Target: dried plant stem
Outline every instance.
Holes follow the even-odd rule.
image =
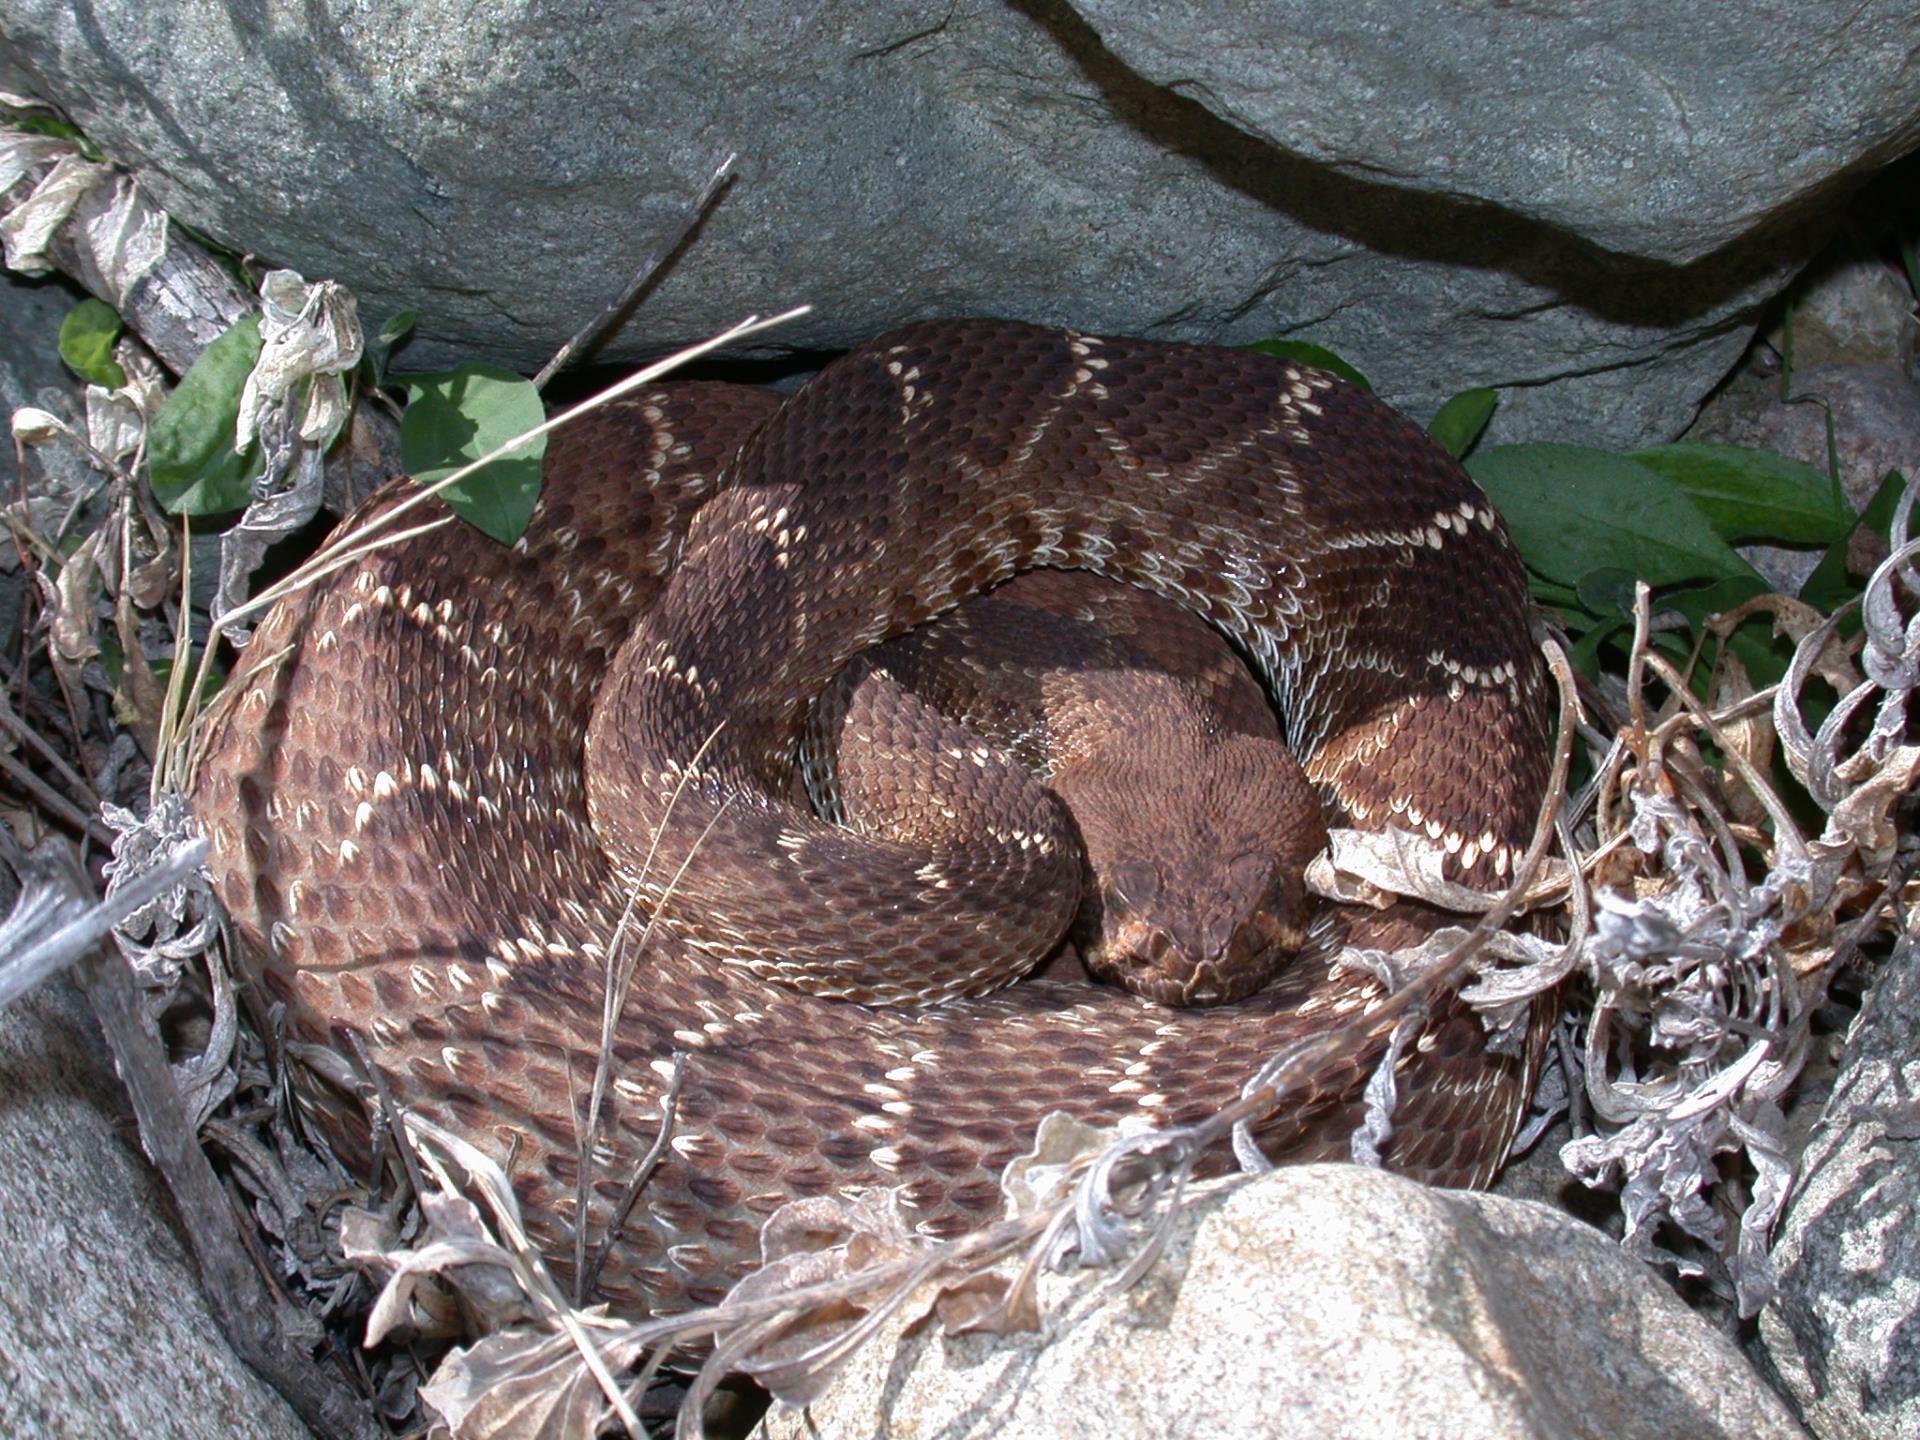
[[[33,750],[79,799],[89,804],[98,802],[91,784],[70,766],[57,750],[46,740],[4,700],[0,697],[0,727]]]
[[[456,1194],[459,1189],[440,1156],[450,1157],[478,1186],[514,1264],[515,1277],[520,1286],[565,1333],[629,1434],[637,1437],[646,1433],[576,1312],[560,1296],[541,1257],[522,1226],[519,1211],[503,1171],[482,1152],[455,1135],[410,1112],[402,1112],[402,1126],[445,1191]]]
[[[176,745],[176,735],[182,716],[181,706],[187,677],[195,668],[191,663],[191,517],[183,513],[180,518],[182,527],[180,593],[173,657],[168,686],[161,712],[149,794],[149,805],[156,804],[163,790],[176,781],[175,770],[185,758]]]
[[[100,822],[96,816],[81,809],[47,785],[13,757],[0,754],[0,773],[23,790],[46,811],[70,826],[83,832],[96,843],[110,846],[114,838],[112,832]]]
[[[672,1064],[672,1076],[660,1102],[661,1120],[660,1127],[647,1151],[635,1165],[621,1194],[610,1212],[605,1234],[576,1284],[576,1300],[593,1293],[600,1274],[624,1230],[624,1226],[642,1190],[661,1161],[672,1138],[684,1081],[687,1057],[684,1051],[676,1051]]]
[[[561,347],[532,380],[536,388],[543,389],[556,373],[569,364],[582,347],[599,334],[632,303],[641,290],[679,248],[704,217],[733,172],[738,153],[729,153],[715,169],[700,191],[687,206],[681,222],[659,238],[637,266],[629,282],[620,293]]]
[[[583,1282],[587,1271],[586,1237],[592,1149],[598,1134],[600,1113],[611,1077],[614,1034],[634,970],[652,935],[660,913],[715,824],[726,811],[725,805],[714,815],[675,874],[660,902],[653,906],[641,936],[624,962],[622,943],[663,834],[683,793],[706,755],[724,728],[724,718],[705,738],[689,764],[684,766],[653,836],[634,887],[608,946],[600,1042],[586,1123],[582,1128],[576,1154],[578,1169],[575,1236],[576,1297],[589,1293]]]

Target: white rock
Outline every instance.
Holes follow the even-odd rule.
[[[1357,1166],[1319,1165],[1225,1186],[1192,1204],[1160,1265],[1132,1292],[1101,1301],[1104,1273],[1049,1277],[1046,1337],[916,1334],[894,1350],[876,1343],[806,1413],[777,1405],[764,1426],[768,1440],[856,1437],[1035,1440],[1045,1437],[1486,1437],[1609,1436],[1609,1440],[1795,1437],[1803,1433],[1730,1342],[1690,1312],[1657,1277],[1588,1228],[1538,1204],[1434,1189]]]

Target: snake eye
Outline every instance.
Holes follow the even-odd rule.
[[[1116,862],[1108,872],[1107,887],[1118,904],[1137,911],[1152,905],[1158,897],[1161,889],[1160,867],[1152,861],[1132,860]]]
[[[1245,898],[1250,903],[1254,903],[1264,896],[1275,876],[1276,862],[1273,854],[1254,852],[1239,856],[1227,863],[1225,869],[1228,892],[1233,896]]]

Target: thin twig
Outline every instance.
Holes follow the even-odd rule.
[[[32,933],[19,935],[0,963],[0,1008],[39,984],[48,976],[78,961],[113,929],[150,902],[185,881],[205,859],[208,843],[203,838],[192,842],[160,864],[129,881],[104,900],[88,902],[78,876],[66,870],[44,872],[44,882],[61,890],[59,907],[49,911]],[[0,826],[0,848],[17,871],[28,862],[8,829]]]
[[[95,816],[80,809],[43,782],[23,765],[10,756],[0,753],[0,772],[24,790],[43,808],[66,823],[82,831],[92,840],[111,847],[114,834]]]
[[[688,205],[680,222],[659,238],[640,263],[627,286],[594,317],[570,338],[535,376],[532,382],[537,389],[543,389],[556,373],[570,363],[579,350],[631,304],[640,291],[680,247],[692,231],[704,218],[722,188],[731,177],[737,153],[730,153],[721,161],[700,191]]]
[[[188,1236],[204,1290],[220,1328],[241,1357],[272,1384],[316,1432],[327,1437],[373,1440],[379,1433],[362,1398],[321,1367],[283,1329],[267,1288],[236,1236],[231,1206],[192,1130],[187,1111],[157,1038],[150,1032],[131,973],[117,955],[97,951],[81,976],[134,1106],[143,1148],[164,1176]]]
[[[1697,701],[1680,675],[1659,654],[1650,652],[1645,661],[1667,685],[1676,702],[1721,749],[1724,757],[1736,769],[1751,791],[1767,810],[1775,826],[1775,841],[1797,859],[1805,859],[1806,843],[1790,812],[1740,748],[1727,739],[1710,712]]]
[[[688,764],[681,768],[679,778],[652,836],[638,876],[608,946],[599,1044],[586,1122],[578,1140],[576,1202],[580,1222],[575,1229],[576,1277],[584,1276],[587,1266],[585,1246],[592,1150],[598,1134],[600,1112],[612,1074],[612,1056],[616,1026],[636,966],[652,935],[666,897],[653,906],[642,934],[630,952],[623,952],[623,941],[663,835],[686,788],[707,753],[725,727],[724,717],[708,734]],[[725,809],[723,805],[694,846],[696,853]],[[691,852],[667,889],[671,894],[692,858]],[[576,1280],[576,1295],[582,1298],[589,1290]],[[623,953],[632,955],[622,964]]]
[[[0,727],[32,748],[42,759],[69,787],[78,798],[91,806],[99,802],[90,782],[70,767],[60,753],[25,720],[15,712],[10,704],[0,696]]]
[[[584,1303],[584,1297],[592,1295],[600,1274],[622,1234],[627,1219],[642,1190],[663,1157],[673,1134],[688,1056],[683,1050],[674,1053],[672,1077],[660,1101],[661,1119],[660,1127],[647,1152],[635,1166],[626,1186],[611,1212],[603,1238],[576,1285],[576,1303]]]

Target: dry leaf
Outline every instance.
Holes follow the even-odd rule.
[[[55,652],[63,659],[78,665],[100,654],[95,638],[97,601],[103,590],[98,565],[98,551],[104,531],[96,531],[85,539],[66,560],[55,582],[55,612],[52,623],[52,635]]]
[[[440,1414],[452,1440],[588,1440],[608,1407],[607,1397],[584,1363],[577,1345],[567,1334],[521,1328],[495,1333],[446,1357],[419,1392],[420,1398]],[[629,1369],[638,1361],[645,1347],[623,1338],[603,1337],[589,1330],[593,1345],[613,1372]]]
[[[308,380],[306,404],[298,427],[300,438],[312,444],[328,440],[346,418],[347,398],[341,374],[358,364],[363,348],[354,295],[332,281],[309,284],[295,270],[270,270],[261,283],[260,353],[245,383],[236,420],[235,449],[243,449],[259,432],[267,412],[284,404],[295,385]]]
[[[1741,755],[1759,775],[1770,773],[1776,738],[1767,710],[1758,709],[1744,717],[1726,720],[1718,726],[1720,736],[1729,749]],[[1730,650],[1723,650],[1715,674],[1713,705],[1716,710],[1729,711],[1749,699],[1756,693],[1745,667]],[[1749,825],[1762,825],[1769,815],[1765,803],[1744,780],[1738,767],[1728,766],[1721,775],[1734,819]]]
[[[33,407],[20,407],[12,412],[11,431],[16,440],[27,445],[40,445],[52,442],[65,433],[67,428],[59,418],[46,410]]]
[[[429,1336],[462,1333],[467,1318],[449,1309],[440,1296],[421,1290],[423,1280],[442,1280],[491,1325],[502,1326],[525,1319],[532,1311],[514,1278],[512,1256],[494,1241],[475,1206],[461,1196],[430,1192],[419,1199],[428,1228],[429,1242],[417,1248],[398,1247],[383,1224],[356,1211],[342,1229],[342,1248],[347,1258],[388,1275],[368,1319],[365,1345],[373,1347],[398,1328]]]
[[[1378,831],[1362,831],[1343,827],[1330,830],[1328,851],[1308,866],[1308,887],[1328,898],[1380,908],[1400,896],[1415,898],[1444,909],[1466,914],[1482,913],[1491,908],[1499,897],[1447,878],[1442,871],[1448,853],[1434,841],[1394,826]],[[1548,858],[1539,866],[1532,886],[1521,905],[1536,903],[1538,898],[1563,893],[1568,882],[1564,863]]]
[[[875,1307],[897,1297],[897,1285],[887,1280],[865,1288],[858,1283],[862,1274],[926,1248],[931,1242],[912,1228],[895,1187],[868,1191],[853,1200],[824,1196],[794,1200],[772,1213],[761,1234],[763,1265],[729,1291],[727,1305],[773,1299],[808,1287],[838,1281],[851,1281],[843,1298],[797,1303],[792,1323],[739,1359],[739,1366],[788,1404],[803,1405],[819,1395],[838,1366],[839,1355],[822,1364],[812,1354],[864,1321]]]
[[[132,734],[149,761],[156,755],[161,719],[165,706],[165,693],[143,651],[139,631],[139,622],[129,590],[123,587],[115,605],[115,628],[123,658],[120,678],[115,693],[115,717]]]
[[[44,255],[45,248],[81,198],[95,186],[114,177],[112,166],[86,161],[70,142],[62,140],[57,145],[66,152],[34,187],[30,195],[0,218],[0,233],[7,268],[26,274],[47,274],[54,268]],[[10,148],[17,153],[23,149],[17,140]]]
[[[1870,779],[1850,791],[1832,811],[1824,843],[1831,843],[1837,836],[1859,850],[1862,861],[1870,870],[1880,869],[1892,863],[1900,834],[1891,819],[1893,807],[1914,793],[1916,783],[1920,783],[1920,746],[1901,746],[1874,767]]]
[[[1064,1112],[1054,1111],[1043,1116],[1036,1130],[1033,1148],[1012,1160],[1001,1175],[1000,1184],[1010,1218],[1036,1214],[1054,1207],[1070,1192],[1082,1168],[1123,1135],[1118,1128],[1092,1126]]]
[[[99,455],[116,464],[135,454],[145,439],[146,419],[135,396],[125,391],[113,391],[97,384],[88,384],[85,394],[85,411],[88,443]]]
[[[976,1333],[1006,1334],[1039,1332],[1042,1318],[1035,1285],[1016,1286],[1011,1278],[991,1271],[941,1288],[934,1299],[934,1312],[945,1330],[953,1334]]]

